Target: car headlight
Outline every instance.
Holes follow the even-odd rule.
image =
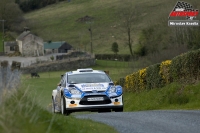
[[[112,85],[108,91],[108,93],[115,93],[116,92],[116,88],[113,86]]]
[[[69,90],[69,92],[73,95],[81,95],[81,92],[75,88],[74,87],[70,87]]]

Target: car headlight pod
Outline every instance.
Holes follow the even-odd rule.
[[[65,87],[64,91],[63,91],[65,96],[69,98],[80,98],[82,94],[82,92],[74,87],[69,87],[67,90]]]
[[[119,96],[123,94],[122,87],[120,86],[110,86],[106,92],[107,93],[109,97],[115,97]]]
[[[69,87],[68,89],[72,96],[73,95],[81,95],[81,91],[80,91],[74,87]]]
[[[115,86],[111,86],[108,90],[107,93],[115,93],[116,91],[116,90]]]

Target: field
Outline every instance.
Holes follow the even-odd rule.
[[[173,83],[165,87],[157,89],[156,88],[152,90],[146,91],[139,93],[129,93],[125,92],[124,95],[125,111],[130,111],[160,109],[200,109],[200,105],[199,101],[200,95],[200,90],[198,89],[200,84],[188,85],[182,85],[177,83]],[[57,71],[59,72],[54,72],[40,73],[40,79],[36,78],[28,78],[26,77],[30,75],[24,75],[24,81],[27,85],[29,89],[33,91],[33,95],[36,96],[39,101],[40,106],[41,106],[46,109],[50,109],[51,101],[51,93],[53,89],[55,89],[57,84],[60,80],[60,75],[65,72],[63,71]],[[128,62],[109,61],[101,60],[97,60],[95,66],[90,67],[94,69],[105,70],[109,71],[109,74],[113,80],[114,81],[131,73],[135,70],[134,69],[130,69],[130,63]]]
[[[170,13],[177,1],[175,0],[145,0],[141,1],[137,0],[122,0],[124,1],[116,0],[73,0],[70,2],[65,1],[52,5],[48,6],[39,10],[33,11],[24,15],[25,18],[28,22],[27,26],[30,27],[31,31],[41,37],[46,41],[52,40],[53,41],[65,41],[71,44],[74,48],[90,51],[90,33],[87,29],[91,26],[93,38],[92,42],[93,44],[94,53],[113,53],[111,50],[111,46],[113,42],[117,42],[119,45],[119,54],[125,54],[129,53],[129,49],[127,45],[127,35],[126,30],[122,26],[124,19],[119,17],[119,12],[123,9],[137,7],[136,17],[133,24],[133,30],[131,34],[134,48],[138,42],[138,38],[142,30],[149,26],[153,26],[158,23],[163,26],[156,32],[167,35],[169,34],[162,33],[163,28],[171,29],[167,25],[169,13]],[[76,21],[83,17],[88,16],[94,18],[89,23],[85,21],[82,22]],[[198,10],[200,7],[198,0],[188,0],[188,2],[195,6]],[[163,42],[168,40],[162,40]]]

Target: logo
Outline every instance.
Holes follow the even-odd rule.
[[[173,9],[170,13],[168,18],[171,19],[173,17],[177,17],[175,18],[180,17],[178,18],[184,17],[187,19],[183,20],[169,20],[168,23],[169,26],[199,26],[199,20],[194,20],[195,17],[196,19],[199,13],[199,10],[198,9],[194,9],[192,5],[189,3],[182,1],[178,1],[175,5]]]
[[[98,93],[98,91],[96,90],[92,90],[93,93]]]

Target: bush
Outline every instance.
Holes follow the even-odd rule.
[[[148,89],[159,88],[163,86],[163,80],[161,75],[159,74],[160,70],[160,64],[155,64],[150,66],[149,66],[146,71],[146,83],[147,81],[146,85],[146,89]]]
[[[183,83],[191,83],[199,79],[200,73],[199,75],[200,65],[200,59],[199,61],[200,55],[200,50],[195,50],[197,51],[191,51],[180,55],[172,59],[172,62],[170,68],[170,76],[172,77],[173,81],[175,81]]]

